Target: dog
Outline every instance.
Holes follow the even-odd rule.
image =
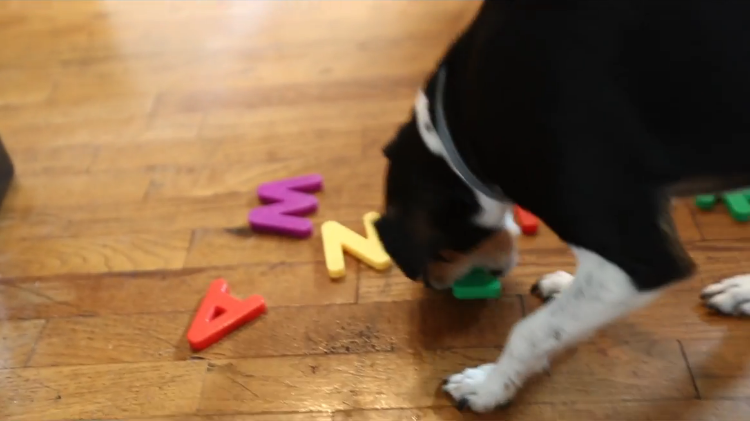
[[[431,288],[446,289],[473,267],[483,267],[501,276],[517,265],[516,237],[519,231],[512,218],[512,207],[517,204],[535,214],[573,249],[578,265],[574,275],[558,271],[541,278],[532,290],[549,302],[515,325],[498,360],[450,376],[443,388],[459,405],[482,413],[510,402],[527,378],[544,369],[553,355],[635,309],[648,304],[669,285],[690,277],[696,267],[679,240],[670,213],[672,198],[750,186],[750,28],[750,2],[705,0],[490,0],[483,3],[473,21],[452,44],[418,93],[412,114],[383,150],[388,162],[385,179],[385,210],[375,226],[385,249],[406,276]],[[741,275],[707,287],[702,296],[708,305],[728,315],[750,315],[750,275]]]

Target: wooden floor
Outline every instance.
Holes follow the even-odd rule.
[[[439,389],[443,376],[495,358],[512,324],[539,305],[526,291],[535,279],[548,271],[573,268],[572,256],[546,229],[536,238],[522,238],[522,264],[505,282],[506,296],[494,302],[457,302],[444,294],[429,294],[394,270],[380,274],[349,258],[347,278],[336,283],[326,276],[319,233],[303,241],[251,234],[247,229],[246,213],[258,203],[255,190],[261,182],[318,171],[327,184],[315,222],[334,219],[360,231],[363,213],[381,208],[384,160],[380,150],[409,111],[415,90],[454,36],[477,10],[477,2],[60,2],[0,1],[0,132],[17,166],[17,179],[0,212],[0,420],[284,421],[487,420],[750,420],[750,322],[717,317],[701,307],[697,296],[702,286],[723,277],[750,270],[750,226],[734,223],[724,210],[701,214],[687,201],[675,208],[680,231],[702,269],[693,281],[678,286],[652,306],[625,319],[555,361],[551,374],[533,380],[510,409],[481,417],[457,412]],[[262,294],[269,304],[268,314],[200,354],[190,352],[184,334],[210,281],[225,277],[237,297]]]

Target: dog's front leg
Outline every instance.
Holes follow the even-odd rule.
[[[603,326],[634,309],[644,305],[657,296],[657,292],[639,292],[629,276],[617,266],[593,252],[577,248],[578,269],[573,282],[551,302],[515,325],[502,354],[496,362],[465,370],[448,378],[444,390],[454,398],[460,408],[467,406],[478,412],[485,412],[510,402],[524,382],[532,375],[544,369],[552,356],[567,346],[585,338]]]

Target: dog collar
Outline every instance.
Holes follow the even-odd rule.
[[[445,115],[443,101],[444,103],[446,76],[447,71],[444,66],[438,70],[435,97],[435,116],[436,118],[434,126],[437,140],[442,146],[444,152],[443,156],[454,171],[468,186],[489,198],[499,201],[504,201],[508,199],[497,186],[489,186],[478,179],[470,169],[460,155],[456,147],[450,132]],[[428,127],[431,125],[429,121],[430,118],[428,104],[424,104],[427,112],[417,113],[418,120],[427,118],[427,121],[418,121],[418,125],[421,133],[423,127]],[[428,133],[423,133],[424,137]],[[426,132],[430,132],[427,128]]]

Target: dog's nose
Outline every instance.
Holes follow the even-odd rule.
[[[494,269],[489,271],[489,273],[493,276],[499,278],[504,276],[506,271],[502,269]]]

